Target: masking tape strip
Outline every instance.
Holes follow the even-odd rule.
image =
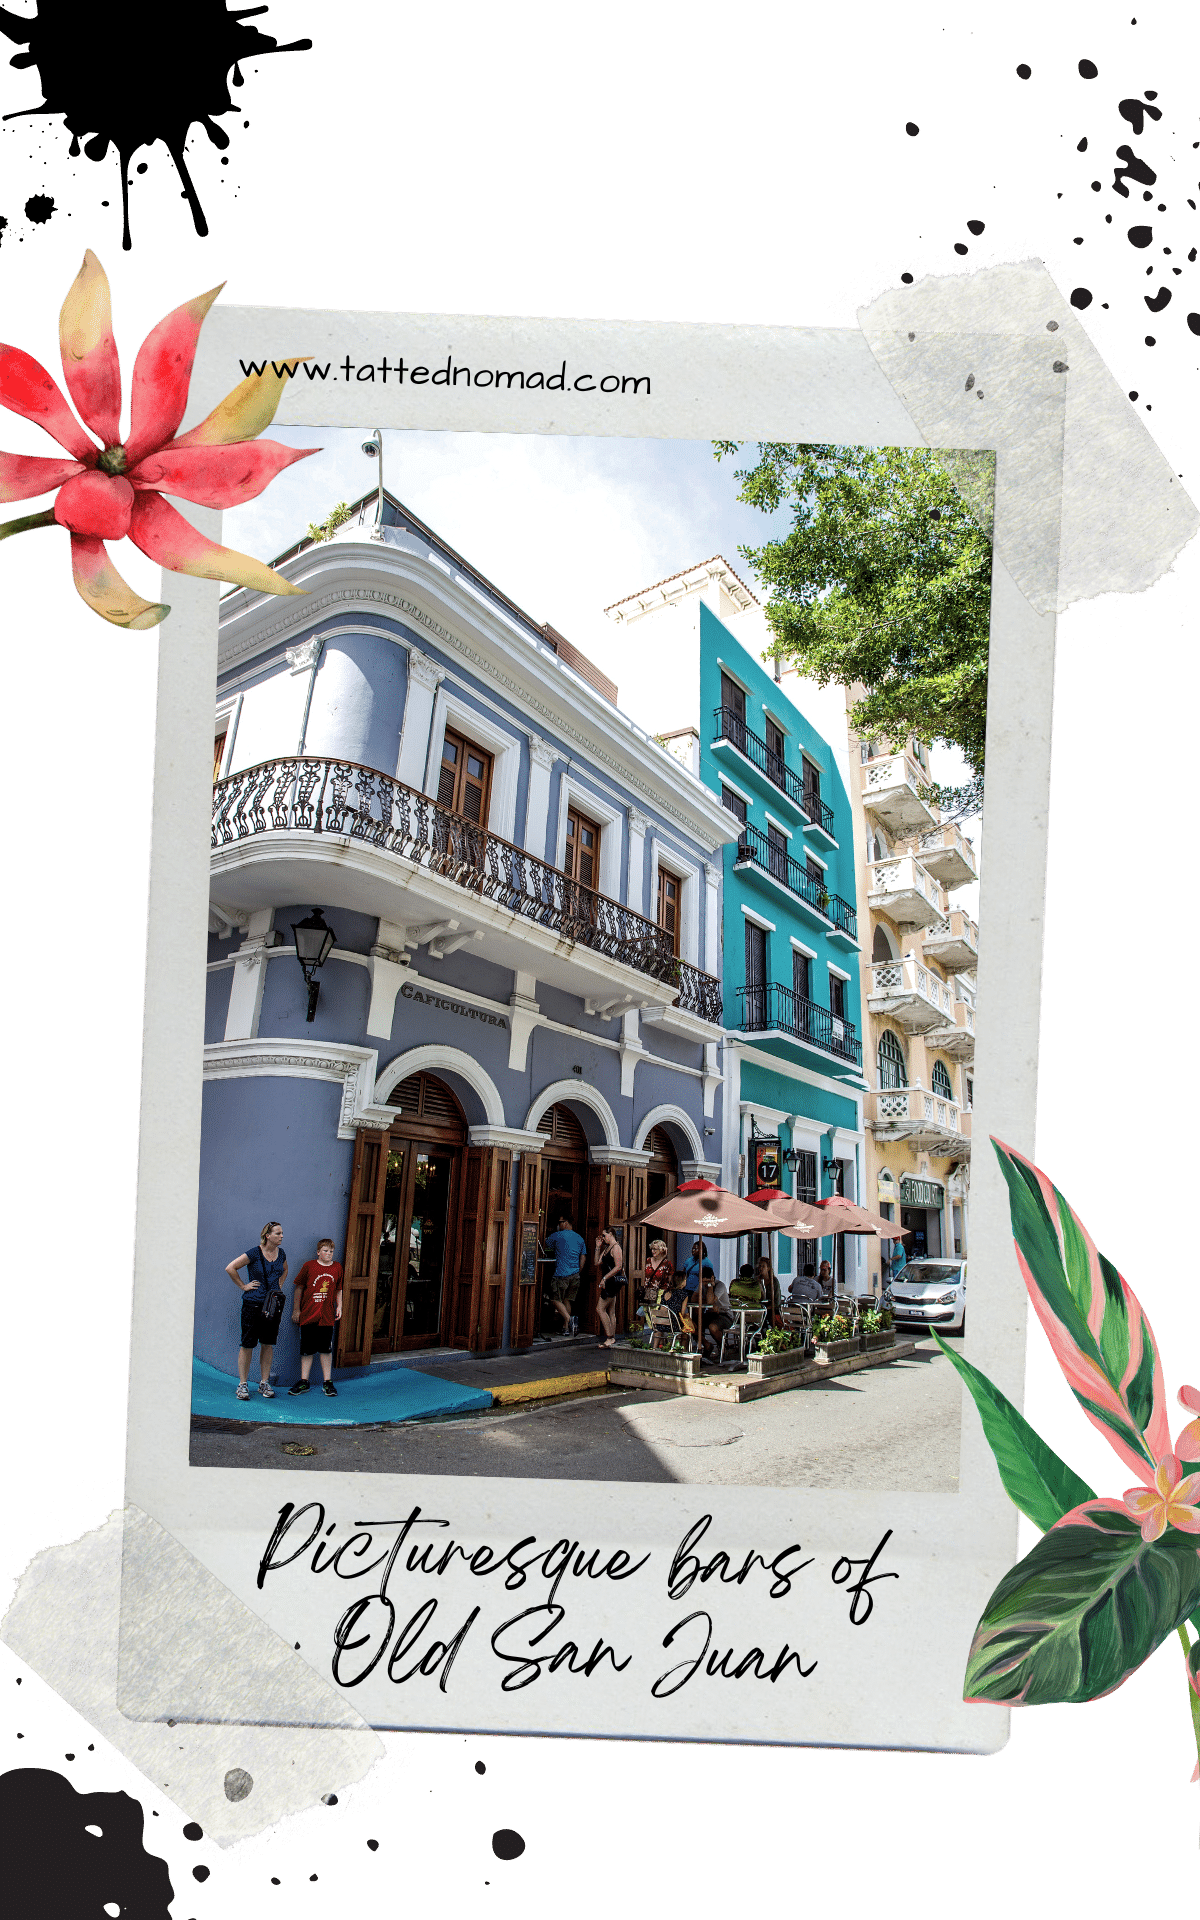
[[[858,311],[859,324],[872,353],[929,445],[997,449],[1000,461],[1020,465],[1020,510],[1010,518],[996,550],[1033,609],[1044,614],[1105,593],[1143,591],[1165,572],[1200,525],[1196,508],[1041,262],[1026,261],[961,276],[929,277],[912,287],[891,290]],[[1062,442],[1056,447],[1052,396],[1057,382],[1063,397]]]
[[[26,1570],[0,1627],[4,1642],[156,1786],[222,1846],[246,1838],[364,1777],[385,1750],[382,1742],[347,1702],[158,1524],[131,1506],[79,1540],[39,1552]],[[170,1698],[178,1691],[193,1703],[186,1723],[170,1717]]]

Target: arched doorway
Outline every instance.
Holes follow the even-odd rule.
[[[564,1102],[550,1106],[538,1122],[538,1130],[546,1139],[540,1166],[539,1243],[564,1220],[588,1242],[588,1260],[573,1309],[580,1331],[593,1331],[595,1286],[590,1255],[596,1229],[589,1219],[589,1187],[588,1142],[581,1122]],[[550,1293],[553,1263],[542,1262],[536,1331],[545,1338],[560,1325]]]
[[[462,1174],[468,1127],[460,1105],[450,1086],[432,1074],[419,1072],[399,1083],[387,1098],[397,1117],[388,1131],[361,1130],[356,1144],[346,1248],[343,1317],[338,1356],[342,1365],[366,1364],[372,1356],[446,1345],[454,1277],[459,1254]]]

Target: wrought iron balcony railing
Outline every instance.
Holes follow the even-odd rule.
[[[819,825],[831,839],[835,838],[833,810],[821,797],[818,789],[810,783],[805,783],[803,791],[803,807],[814,825]]]
[[[714,710],[714,741],[727,740],[740,752],[774,785],[786,794],[799,809],[807,811],[802,777],[768,747],[763,739],[749,731],[743,717],[733,708],[721,706]]]
[[[761,868],[807,904],[850,936],[856,938],[856,909],[838,896],[831,893],[821,877],[812,873],[782,847],[772,843],[760,829],[748,825],[743,828],[737,844],[737,860],[751,862]]]
[[[847,1020],[833,1015],[830,1009],[810,1000],[779,983],[768,983],[739,990],[741,1030],[745,1032],[782,1031],[862,1068],[862,1047],[855,1026]]]
[[[679,989],[678,1005],[698,1014],[715,1003],[717,1013],[702,1016],[720,1019],[720,984],[676,957],[670,932],[623,905],[578,883],[543,861],[379,771],[345,761],[317,756],[271,760],[223,779],[214,788],[212,846],[218,849],[248,838],[279,832],[342,836],[399,857],[568,940]]]

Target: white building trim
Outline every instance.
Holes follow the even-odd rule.
[[[680,889],[680,957],[693,965],[699,966],[699,897],[701,889],[699,868],[669,845],[663,850],[656,835],[652,842],[649,897],[650,918],[654,919],[657,909],[657,891],[660,865],[678,881]]]
[[[387,1128],[397,1117],[394,1110],[378,1104],[373,1096],[378,1058],[376,1050],[332,1043],[247,1039],[210,1044],[204,1048],[203,1079],[214,1080],[252,1077],[313,1079],[340,1084],[342,1092],[337,1138],[352,1140],[360,1127]]]
[[[574,1101],[588,1107],[599,1119],[605,1133],[605,1146],[621,1151],[620,1132],[616,1118],[604,1097],[595,1089],[575,1077],[551,1083],[537,1094],[530,1107],[525,1122],[525,1131],[536,1130],[540,1121],[550,1107],[561,1101],[567,1103]]]
[[[567,817],[572,805],[599,825],[601,830],[600,858],[597,891],[614,900],[621,900],[621,880],[623,828],[626,812],[581,783],[568,764],[564,769],[560,782],[558,821],[555,844],[554,865],[561,871],[566,853]],[[640,913],[640,902],[626,902]]]
[[[772,933],[777,930],[776,923],[771,922],[755,911],[742,904],[740,909],[744,917],[765,930]]]
[[[670,1123],[682,1132],[693,1150],[692,1159],[698,1162],[704,1160],[704,1148],[699,1134],[692,1119],[682,1110],[674,1106],[665,1104],[654,1108],[639,1121],[634,1132],[633,1147],[641,1149],[653,1128],[659,1125]]]
[[[487,1125],[504,1128],[506,1124],[502,1098],[494,1083],[478,1062],[463,1050],[437,1043],[431,1043],[415,1047],[395,1057],[380,1073],[375,1086],[374,1099],[377,1106],[385,1104],[392,1090],[402,1081],[419,1072],[449,1072],[457,1075],[473,1089],[484,1106]]]

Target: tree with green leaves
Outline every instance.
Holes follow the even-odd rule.
[[[758,443],[758,465],[736,472],[740,500],[767,513],[790,506],[793,527],[785,537],[739,550],[770,594],[765,614],[775,639],[773,655],[822,685],[833,683],[865,690],[850,712],[857,732],[899,745],[907,735],[960,749],[973,776],[969,787],[939,797],[975,809],[981,796],[985,751],[991,575],[991,508],[995,461],[990,453],[940,453],[925,449]],[[717,459],[738,453],[738,442],[716,441]]]

